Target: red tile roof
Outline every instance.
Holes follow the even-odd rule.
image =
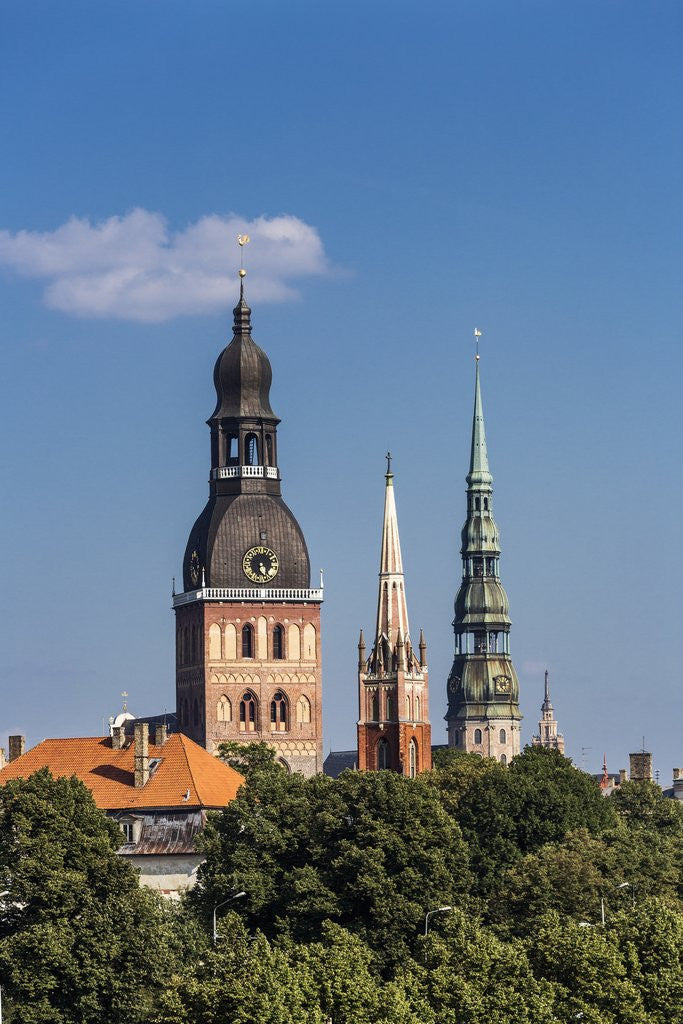
[[[109,737],[46,739],[0,770],[0,785],[13,778],[25,778],[43,767],[48,767],[54,776],[76,776],[91,790],[97,806],[104,810],[156,808],[222,808],[232,801],[244,779],[240,774],[181,733],[174,733],[161,747],[149,742],[149,760],[157,758],[161,761],[146,785],[136,788],[134,784],[134,746],[131,741],[124,749],[113,749]]]

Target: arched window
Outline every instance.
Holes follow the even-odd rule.
[[[460,742],[460,737],[458,732],[455,732],[454,737],[454,746],[458,746]]]
[[[416,696],[414,701],[415,707],[415,721],[421,721],[421,700],[419,696]]]
[[[484,504],[484,510],[487,511],[489,510],[489,500],[486,496],[483,500]]]
[[[287,730],[287,701],[283,691],[277,691],[273,696],[270,706],[270,728],[272,732],[282,732]]]
[[[499,740],[502,744],[506,743],[506,730],[503,728],[501,728],[499,734]]]
[[[244,445],[244,461],[245,465],[254,466],[259,465],[258,440],[256,433],[249,433],[245,436]]]
[[[372,696],[372,721],[379,722],[379,695],[376,690]]]
[[[406,694],[405,703],[405,714],[406,720],[411,721],[411,704],[410,697]]]
[[[479,511],[481,506],[480,498],[476,496],[475,501],[475,510]]]
[[[291,773],[291,769],[289,765],[285,759],[281,757],[276,758],[276,763],[278,764],[289,773]]]
[[[198,726],[199,722],[199,707],[197,699],[195,697],[193,707],[193,721],[195,726]]]
[[[409,746],[409,778],[415,778],[417,771],[417,744],[415,739],[411,739]]]
[[[243,732],[254,732],[256,728],[256,698],[250,691],[246,691],[241,698],[239,709],[239,730]]]
[[[383,770],[389,768],[389,761],[388,742],[382,737],[377,744],[377,766],[378,770]]]
[[[217,720],[219,721],[230,722],[232,718],[232,714],[231,703],[229,699],[226,695],[222,695],[217,702]]]
[[[474,744],[482,744],[482,730],[478,728],[474,732]]]
[[[279,660],[284,658],[284,628],[279,624],[274,627],[272,636],[273,644],[273,659]]]
[[[272,467],[273,461],[273,448],[272,437],[270,434],[266,434],[266,464]]]
[[[507,758],[505,754],[500,755],[500,763],[504,765],[508,764],[507,763]]]
[[[242,629],[242,658],[253,658],[254,638],[254,634],[253,627],[247,622]]]
[[[393,721],[395,712],[393,695],[388,694],[386,698],[386,721]]]
[[[311,707],[310,702],[306,696],[302,694],[297,701],[296,710],[297,723],[302,724],[308,724],[311,720]]]
[[[216,623],[212,623],[209,628],[209,660],[221,660],[221,629],[220,625]]]

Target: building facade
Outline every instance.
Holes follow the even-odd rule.
[[[564,754],[565,743],[563,735],[558,732],[558,724],[554,715],[554,709],[550,698],[549,683],[549,674],[546,669],[544,687],[544,700],[541,707],[541,718],[539,722],[539,733],[532,738],[532,745],[545,747],[549,749],[554,749]]]
[[[510,654],[510,622],[508,599],[500,579],[500,539],[492,508],[492,478],[489,468],[480,384],[479,359],[476,355],[475,395],[470,464],[467,480],[467,518],[462,531],[462,581],[455,600],[455,656],[447,684],[448,708],[446,716],[449,747],[508,763],[520,750],[519,684]]]
[[[322,770],[322,690],[320,616],[323,588],[311,588],[309,555],[300,525],[282,499],[278,461],[277,428],[279,421],[270,405],[271,366],[267,354],[251,338],[251,312],[245,301],[241,271],[240,299],[234,310],[234,338],[218,357],[213,374],[218,402],[208,422],[211,435],[211,466],[208,502],[190,532],[183,563],[183,592],[173,596],[176,619],[176,691],[178,728],[213,753],[222,741],[268,741],[285,767],[310,775]]]
[[[363,770],[389,769],[410,777],[431,768],[431,731],[428,701],[428,675],[425,641],[421,630],[417,654],[411,642],[390,455],[385,480],[385,495],[379,580],[378,607],[375,634],[370,654],[367,658],[363,630],[360,634],[358,668],[359,711],[358,726],[358,769]]]

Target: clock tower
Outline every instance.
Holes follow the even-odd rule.
[[[323,590],[311,588],[309,556],[301,528],[281,496],[277,441],[278,419],[270,405],[271,366],[267,355],[251,338],[251,312],[244,298],[244,272],[240,272],[240,299],[234,311],[234,337],[218,358],[213,372],[217,404],[208,422],[211,436],[211,465],[208,502],[190,532],[183,563],[183,592],[172,597],[176,616],[176,698],[179,729],[213,753],[222,741],[267,741],[287,768],[309,775],[322,771],[322,739],[320,613]]]
[[[431,731],[428,706],[428,677],[425,641],[421,630],[417,653],[411,643],[391,465],[391,456],[387,454],[387,466],[380,566],[377,623],[370,657],[366,658],[364,637],[361,629],[359,645],[358,680],[359,687],[358,766],[360,770],[389,769],[411,777],[431,768]]]
[[[455,600],[455,655],[448,681],[448,710],[446,715],[449,747],[508,763],[520,750],[519,684],[510,654],[510,624],[508,598],[501,582],[499,572],[500,540],[492,509],[492,479],[488,462],[479,373],[479,354],[476,358],[475,395],[470,465],[467,481],[467,519],[461,534],[462,581]]]

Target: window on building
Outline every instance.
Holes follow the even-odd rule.
[[[254,640],[254,631],[252,625],[248,623],[242,627],[242,658],[253,658]]]
[[[239,730],[243,732],[254,732],[256,728],[256,698],[250,691],[246,691],[240,701],[239,712],[240,719],[239,724]]]
[[[258,440],[256,433],[249,433],[245,436],[244,445],[244,459],[245,465],[254,466],[259,465]]]
[[[486,496],[483,500],[484,508],[485,512],[489,510],[489,500]]]
[[[415,713],[415,721],[421,721],[421,698],[418,696],[416,696],[414,701]]]
[[[283,732],[287,730],[287,701],[283,691],[277,691],[273,696],[270,706],[270,728],[272,732]]]
[[[507,758],[506,754],[502,754],[500,757],[500,763],[504,765],[508,764],[507,763]]]
[[[389,768],[389,754],[387,741],[382,737],[377,744],[377,766],[378,770],[383,770]]]
[[[232,465],[237,464],[239,456],[238,447],[238,438],[236,434],[228,435],[228,463]]]
[[[414,738],[410,740],[409,747],[409,778],[415,778],[417,773],[417,744]]]
[[[301,695],[298,700],[296,707],[297,723],[302,724],[308,724],[311,720],[311,703],[305,695]]]
[[[481,506],[480,505],[480,498],[476,496],[475,501],[475,510],[479,511]]]
[[[284,630],[282,625],[276,625],[273,630],[273,659],[279,660],[284,658]]]
[[[482,730],[478,728],[474,732],[474,744],[482,744]]]
[[[454,744],[455,746],[459,746],[460,741],[460,737],[458,732],[455,732],[454,737]]]
[[[391,694],[387,694],[386,699],[386,720],[393,721],[395,716],[394,699]]]
[[[507,740],[506,735],[506,730],[503,728],[501,728],[499,734],[499,739],[500,743],[504,744]]]
[[[266,434],[266,464],[272,467],[273,461],[273,448],[272,437],[270,434]]]
[[[405,716],[406,720],[411,721],[411,704],[410,697],[407,695],[405,699]]]
[[[484,562],[483,558],[478,557],[473,559],[473,573],[474,577],[483,577],[484,573]]]
[[[134,828],[135,823],[131,821],[121,821],[119,823],[123,833],[125,843],[135,843]]]
[[[231,722],[232,718],[232,714],[231,703],[229,699],[226,695],[222,695],[217,702],[217,721]]]
[[[372,721],[379,722],[379,695],[376,690],[372,696]]]

